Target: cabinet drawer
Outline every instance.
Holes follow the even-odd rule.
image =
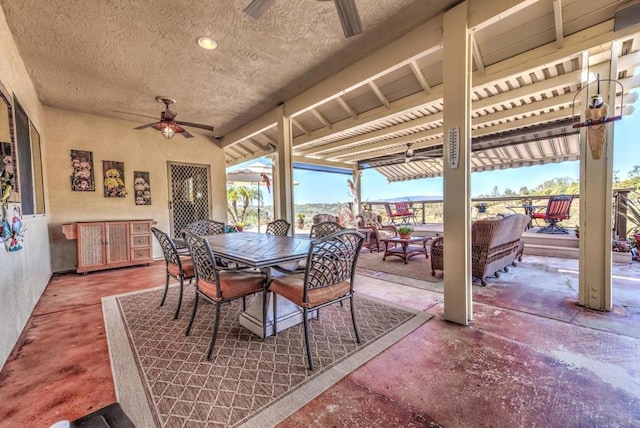
[[[146,221],[142,222],[135,222],[135,221],[130,223],[131,227],[131,233],[134,234],[139,234],[150,233],[151,231],[151,226],[150,222]]]
[[[135,235],[133,236],[132,237],[132,241],[131,246],[134,247],[147,247],[151,246],[151,236],[147,235]]]
[[[131,254],[131,260],[134,261],[151,259],[151,248],[140,248],[138,249],[132,249]]]

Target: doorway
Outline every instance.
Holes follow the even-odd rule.
[[[210,181],[210,171],[208,165],[200,165],[168,162],[169,190],[169,203],[170,233],[173,237],[179,235],[181,230],[194,221],[209,219],[210,213],[209,195]]]

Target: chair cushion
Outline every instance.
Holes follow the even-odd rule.
[[[198,289],[214,301],[227,300],[261,291],[262,292],[265,278],[264,275],[245,271],[223,271],[219,273],[221,294],[221,298],[216,297],[216,284],[200,279],[197,281]]]
[[[313,289],[308,290],[308,302],[303,302],[303,290],[304,276],[300,275],[289,275],[273,279],[268,289],[274,292],[299,305],[297,306],[311,308],[326,303],[343,296],[350,292],[350,285],[349,281],[344,281],[330,286]]]
[[[194,266],[193,261],[190,256],[180,256],[180,259],[184,276],[186,279],[193,278],[195,275],[195,270]],[[178,277],[180,272],[178,266],[171,263],[167,265],[167,272],[173,276]]]

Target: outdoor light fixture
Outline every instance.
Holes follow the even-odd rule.
[[[168,124],[161,128],[161,132],[163,136],[167,139],[171,139],[175,134],[175,132],[173,128]]]
[[[218,46],[218,44],[213,38],[204,36],[199,38],[197,42],[199,46],[203,48],[203,49],[212,50],[216,49]]]

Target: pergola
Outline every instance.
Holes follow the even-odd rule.
[[[473,319],[470,266],[469,172],[581,159],[580,228],[587,232],[580,235],[580,305],[603,310],[611,310],[611,217],[613,124],[607,125],[607,143],[603,158],[593,159],[586,143],[585,128],[574,129],[597,86],[591,84],[598,75],[602,82],[600,90],[614,115],[628,115],[636,98],[627,92],[640,86],[640,77],[633,73],[639,64],[640,4],[609,0],[567,1],[465,0],[394,41],[227,135],[220,141],[229,166],[263,155],[271,155],[276,166],[276,215],[294,220],[292,170],[293,161],[353,170],[358,190],[361,168],[374,167],[392,181],[444,175],[445,247],[445,317],[463,325]],[[419,161],[403,162],[408,142],[420,157]],[[453,142],[457,137],[458,167],[450,167]],[[624,87],[624,93],[605,79],[618,80]]]

